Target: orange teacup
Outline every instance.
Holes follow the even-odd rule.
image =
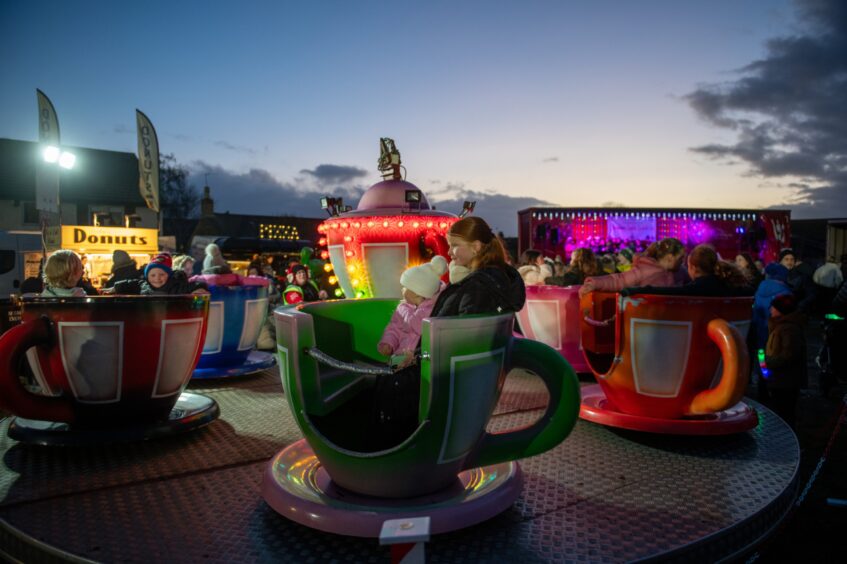
[[[583,297],[580,304],[583,317],[581,323],[582,341],[587,361],[611,405],[623,413],[656,418],[674,418],[718,412],[733,406],[741,400],[747,385],[750,362],[745,343],[745,336],[750,324],[752,301],[750,297],[708,297],[657,295],[637,295],[626,297],[616,294],[594,292]]]

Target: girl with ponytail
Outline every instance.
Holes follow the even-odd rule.
[[[523,307],[525,300],[525,287],[520,275],[515,269],[507,264],[505,251],[500,241],[484,220],[474,216],[468,216],[454,223],[447,236],[450,259],[450,284],[440,295],[432,311],[432,317],[517,311]]]

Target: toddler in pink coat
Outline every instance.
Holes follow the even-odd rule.
[[[403,299],[398,305],[377,347],[379,353],[385,356],[400,355],[407,357],[400,364],[405,364],[410,359],[420,339],[423,319],[429,317],[438,296],[445,286],[440,277],[447,272],[447,263],[444,257],[437,255],[428,263],[406,269],[401,276],[400,281],[403,288],[402,293]]]

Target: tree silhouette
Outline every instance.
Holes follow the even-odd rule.
[[[177,162],[173,154],[160,155],[160,187],[159,192],[161,212],[165,218],[186,219],[196,217],[199,200],[199,195],[194,185],[188,183],[188,170]]]

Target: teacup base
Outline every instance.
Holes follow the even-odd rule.
[[[357,537],[378,538],[384,521],[427,516],[431,517],[430,534],[439,534],[471,526],[493,517],[510,507],[521,493],[523,478],[518,464],[512,461],[460,472],[454,486],[433,494],[412,498],[397,499],[379,498],[358,494],[336,487],[307,442],[304,438],[280,451],[268,464],[263,477],[262,494],[266,502],[276,511],[285,517],[300,524],[326,532]]]
[[[6,434],[12,439],[27,444],[49,446],[94,446],[154,439],[179,434],[201,428],[218,418],[220,410],[215,400],[206,396],[193,393],[183,392],[172,409],[167,420],[137,425],[115,427],[105,421],[103,429],[94,429],[90,427],[75,427],[67,423],[35,420],[14,417]]]
[[[702,416],[677,419],[662,419],[624,413],[620,411],[608,401],[600,385],[595,384],[583,387],[580,414],[581,419],[607,426],[636,431],[659,434],[690,435],[725,435],[739,433],[752,429],[758,425],[758,413],[743,401],[724,411]]]
[[[271,353],[253,350],[243,363],[235,365],[229,365],[201,368],[195,368],[191,379],[206,379],[225,378],[241,376],[251,374],[272,367],[276,361],[274,355]]]

